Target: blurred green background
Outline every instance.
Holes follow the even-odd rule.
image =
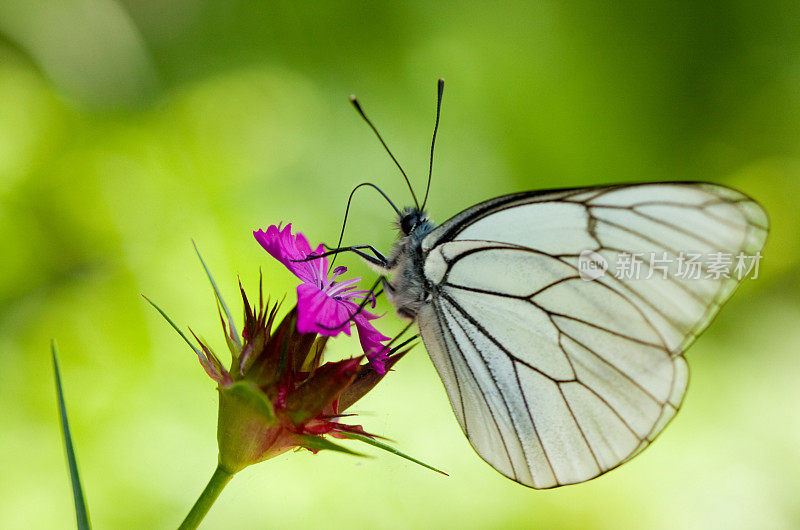
[[[449,471],[445,478],[388,454],[366,460],[335,454],[293,453],[245,470],[228,487],[206,521],[206,528],[339,527],[800,528],[800,386],[798,382],[800,259],[800,3],[782,0],[707,2],[284,2],[172,0],[1,0],[0,5],[0,436],[0,528],[70,528],[75,524],[55,405],[48,346],[51,336],[59,340],[65,388],[89,507],[96,528],[175,528],[205,484],[215,465],[216,391],[190,351],[139,295],[148,294],[175,318],[224,348],[211,293],[189,241],[196,239],[230,304],[238,309],[236,276],[253,288],[261,266],[271,295],[293,297],[295,280],[253,241],[251,230],[288,220],[314,240],[335,242],[349,189],[368,178],[400,203],[411,202],[400,177],[345,97],[355,91],[419,189],[423,191],[438,76],[447,81],[429,210],[438,221],[484,198],[527,189],[648,180],[707,180],[736,186],[761,201],[771,216],[772,230],[758,280],[747,280],[687,356],[694,372],[683,410],[655,445],[626,466],[586,484],[537,493],[503,478],[473,453],[455,421],[438,378],[420,346],[358,407],[364,427],[394,439],[401,449]],[[388,251],[394,238],[393,213],[377,195],[366,190],[353,209],[346,242],[371,242]],[[358,344],[337,339],[332,355],[354,354]],[[351,272],[373,278],[363,265],[348,256]],[[400,329],[391,315],[379,322],[384,330]]]

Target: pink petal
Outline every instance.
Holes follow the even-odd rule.
[[[291,222],[282,229],[274,225],[267,228],[266,232],[262,230],[254,231],[254,237],[269,254],[280,262],[299,278],[305,282],[313,283],[321,288],[323,283],[327,283],[327,273],[328,263],[326,258],[322,258],[304,262],[293,261],[303,259],[313,253],[320,254],[324,252],[324,248],[321,244],[313,252],[303,233],[291,234]]]
[[[358,278],[336,282],[335,278],[347,271],[341,266],[335,269],[330,279],[328,275],[328,259],[322,258],[306,261],[299,261],[313,254],[323,254],[324,246],[320,245],[313,251],[304,235],[300,233],[292,234],[290,223],[283,227],[272,225],[265,230],[254,231],[254,237],[269,254],[279,261],[304,282],[297,287],[298,331],[302,333],[316,333],[328,336],[335,336],[341,333],[350,334],[352,321],[356,323],[362,348],[369,358],[374,358],[375,367],[382,363],[379,358],[385,358],[382,343],[390,339],[376,330],[369,321],[380,317],[363,310],[359,311],[359,306],[351,300],[366,297],[369,291],[357,290]],[[372,304],[374,307],[374,298],[370,294]]]
[[[304,283],[297,287],[297,299],[298,316],[297,327],[300,333],[316,333],[328,336],[335,336],[343,332],[349,336],[351,331],[351,315],[357,310],[357,306],[351,302],[330,298],[322,291],[310,284]]]
[[[388,354],[389,348],[383,348],[371,355],[367,355],[367,357],[371,367],[374,369],[377,374],[382,375],[386,373],[386,369],[385,364],[389,359]]]
[[[386,372],[384,364],[388,357],[388,350],[382,343],[391,339],[378,331],[369,321],[378,317],[363,310],[355,319],[357,329],[362,349],[366,355],[370,364],[377,373],[382,374]]]

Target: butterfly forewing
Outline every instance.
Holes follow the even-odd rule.
[[[620,465],[647,446],[676,414],[688,383],[688,369],[682,352],[704,329],[739,282],[739,277],[715,273],[714,255],[754,257],[766,240],[768,221],[762,207],[744,195],[726,187],[701,183],[658,183],[522,193],[494,199],[465,210],[434,230],[422,242],[425,280],[432,286],[430,299],[417,316],[422,337],[445,386],[458,421],[476,451],[501,473],[529,487],[546,488],[585,481]],[[606,273],[586,280],[580,273],[582,255],[589,250],[607,263]],[[697,276],[682,277],[679,268],[688,253],[694,253]],[[616,274],[634,254],[640,255],[638,274]],[[661,261],[646,261],[654,255]]]

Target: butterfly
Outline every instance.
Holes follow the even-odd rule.
[[[362,255],[381,275],[384,292],[399,314],[415,322],[427,351],[443,383],[457,421],[475,451],[496,470],[522,485],[542,489],[583,482],[612,470],[640,453],[661,433],[679,409],[688,385],[689,369],[683,353],[708,325],[740,282],[732,263],[738,258],[759,259],[769,228],[765,210],[745,193],[717,184],[698,182],[661,182],[529,191],[494,198],[468,208],[436,226],[424,211],[425,204],[397,211],[400,236],[387,258],[368,245],[346,248]],[[443,83],[440,79],[434,142],[438,128]],[[350,99],[376,134],[354,97]],[[626,274],[617,274],[627,262]],[[372,249],[374,256],[357,249]]]

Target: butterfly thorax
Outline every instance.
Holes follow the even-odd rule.
[[[384,272],[390,279],[390,288],[386,289],[387,298],[396,308],[399,315],[405,318],[413,319],[421,308],[430,297],[430,288],[426,283],[423,274],[424,257],[422,249],[422,241],[435,227],[426,214],[418,209],[414,208],[405,208],[398,221],[398,225],[402,235],[393,247]]]

